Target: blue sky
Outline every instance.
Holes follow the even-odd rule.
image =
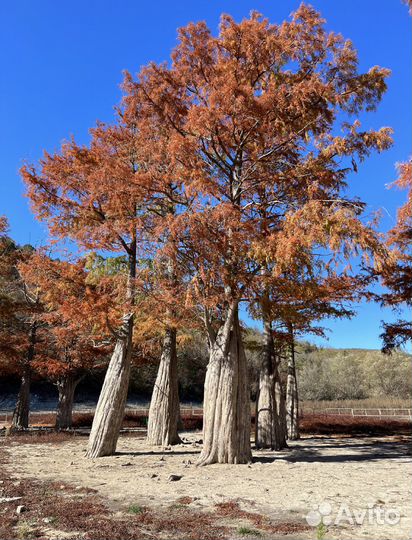
[[[0,5],[0,43],[1,59],[0,104],[1,135],[0,148],[0,213],[8,216],[11,226],[11,234],[20,243],[44,244],[47,237],[45,227],[34,220],[29,210],[18,171],[24,160],[34,161],[40,157],[43,149],[57,150],[62,140],[73,134],[80,143],[88,141],[88,130],[97,120],[110,121],[113,116],[113,106],[121,99],[119,86],[124,68],[134,72],[150,60],[165,61],[176,42],[176,29],[190,21],[205,20],[216,32],[220,14],[226,12],[239,19],[258,9],[273,22],[280,22],[299,6],[299,1],[291,0],[163,1],[146,2],[134,0],[72,0],[68,1],[42,0],[11,0]],[[341,2],[326,0],[314,0],[310,3],[324,15],[329,28],[351,39],[358,50],[361,70],[380,64],[392,70],[388,91],[378,111],[362,119],[364,127],[392,126],[395,131],[395,146],[383,155],[372,157],[360,166],[359,173],[351,177],[351,192],[368,202],[368,211],[383,209],[382,230],[388,230],[395,222],[396,208],[405,201],[405,194],[385,187],[395,176],[394,164],[408,158],[411,153],[411,19],[406,6],[399,0],[348,0]],[[336,347],[379,347],[380,320],[393,320],[391,312],[372,304],[361,304],[357,317],[351,320],[327,323],[331,330],[329,344]],[[321,344],[327,342],[317,338],[311,340]]]

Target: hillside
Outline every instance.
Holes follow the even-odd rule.
[[[301,399],[307,400],[326,400],[361,399],[384,396],[405,399],[411,397],[412,377],[411,362],[412,356],[404,352],[395,352],[391,355],[385,355],[380,350],[360,349],[349,349],[319,348],[301,343],[297,357],[297,364]]]

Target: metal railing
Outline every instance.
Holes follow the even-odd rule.
[[[180,408],[180,414],[185,417],[190,416],[199,417],[203,417],[203,408],[194,406],[184,406]],[[36,423],[36,418],[47,416],[54,418],[56,414],[56,410],[52,410],[32,410],[29,414],[29,423]],[[140,416],[148,416],[149,410],[149,406],[130,407],[126,407],[125,411],[125,415],[130,414]],[[13,414],[13,410],[0,410],[0,425],[7,425],[11,423]],[[95,411],[95,407],[85,408],[75,408],[73,410],[73,416],[85,415],[89,414],[93,415]]]
[[[323,410],[324,414],[347,415],[353,416],[372,417],[395,418],[399,418],[412,419],[412,408],[327,408]]]
[[[347,408],[331,407],[323,409],[304,407],[302,413],[333,415],[359,417],[374,417],[412,420],[412,408]],[[181,407],[180,411],[182,417],[203,417],[203,408],[191,405]],[[126,407],[125,411],[125,415],[130,414],[140,416],[148,416],[150,406],[131,407]],[[47,415],[54,417],[57,411],[47,410],[36,410],[30,412],[30,423],[36,423],[36,418]],[[12,419],[13,411],[7,410],[0,410],[0,425],[6,425],[10,423]],[[88,408],[74,408],[73,415],[94,414],[95,408],[92,407]],[[254,416],[254,404],[251,411]]]

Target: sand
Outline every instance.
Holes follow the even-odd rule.
[[[254,463],[247,465],[213,465],[196,468],[195,463],[200,450],[201,433],[185,433],[185,443],[168,449],[148,447],[142,438],[120,437],[116,456],[90,460],[84,458],[86,439],[78,438],[59,444],[13,444],[6,448],[12,458],[7,466],[11,475],[19,477],[35,477],[40,479],[67,482],[77,486],[93,488],[115,509],[121,509],[132,504],[166,508],[184,496],[193,497],[192,508],[210,510],[215,504],[232,500],[238,501],[242,509],[266,515],[276,520],[305,521],[309,511],[318,509],[318,505],[326,502],[331,505],[331,512],[324,519],[332,518],[326,538],[409,539],[412,525],[411,493],[412,461],[406,439],[393,437],[375,438],[350,438],[306,437],[290,444],[290,449],[284,452],[254,451]],[[396,519],[396,514],[387,514],[392,509],[400,514],[400,522],[394,525],[376,523],[376,508],[381,514],[381,520]],[[316,538],[316,526],[312,530],[301,534],[300,538]],[[367,512],[362,524],[350,523],[350,518],[362,520],[361,512]],[[340,523],[334,523],[340,508],[344,515]],[[171,482],[170,475],[182,476],[180,480]],[[324,505],[323,510],[330,510]]]

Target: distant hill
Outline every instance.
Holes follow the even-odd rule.
[[[354,348],[340,349],[322,347],[320,348],[305,344],[300,344],[297,357],[297,365],[301,398],[307,400],[326,400],[359,399],[382,396],[406,399],[411,397],[412,381],[412,355],[399,351],[386,355],[379,350]]]

